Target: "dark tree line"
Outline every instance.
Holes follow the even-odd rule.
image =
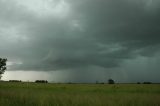
[[[20,80],[9,80],[9,82],[23,82]]]
[[[0,58],[0,80],[2,76],[2,73],[3,75],[6,69],[7,69],[6,66],[7,59],[4,59]]]
[[[39,83],[48,83],[48,81],[46,80],[37,80],[34,82]]]

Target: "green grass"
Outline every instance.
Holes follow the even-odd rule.
[[[113,85],[103,84],[48,84],[26,83],[0,82],[0,106],[160,106],[160,85],[156,84],[150,84],[146,85],[142,84],[117,84]]]

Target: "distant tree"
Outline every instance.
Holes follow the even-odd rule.
[[[108,84],[114,84],[115,83],[113,79],[109,79],[108,82]]]
[[[4,59],[0,58],[0,80],[2,76],[2,73],[3,75],[6,69],[7,69],[6,66],[7,59]]]
[[[137,84],[142,84],[139,82],[137,82]]]

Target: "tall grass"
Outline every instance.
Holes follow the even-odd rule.
[[[160,106],[160,85],[156,84],[145,85],[141,84],[140,85],[134,84],[115,84],[117,85],[99,84],[48,84],[26,83],[16,83],[4,82],[0,82],[0,106]]]

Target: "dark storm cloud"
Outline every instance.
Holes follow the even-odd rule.
[[[0,51],[2,56],[10,58],[10,60],[15,61],[11,67],[10,70],[69,70],[87,70],[92,66],[99,67],[105,69],[118,67],[127,59],[134,59],[140,56],[152,57],[155,53],[159,52],[160,42],[160,6],[159,8],[160,2],[157,0],[117,0],[119,1],[111,0],[84,0],[80,1],[76,0],[64,0],[70,7],[70,11],[67,16],[61,18],[54,16],[39,16],[31,11],[22,6],[20,6],[14,2],[7,1],[1,0],[0,3],[0,24],[1,22],[0,31],[1,40],[0,45]],[[20,62],[18,64],[15,62]]]

